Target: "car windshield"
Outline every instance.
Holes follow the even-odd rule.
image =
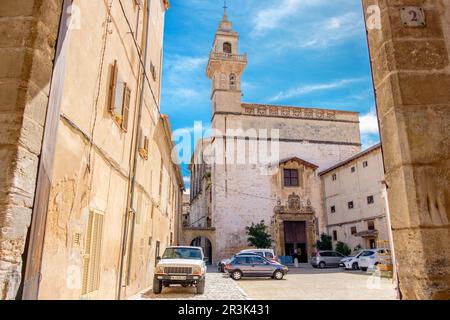
[[[194,248],[167,248],[164,253],[162,259],[187,259],[198,260],[202,260],[202,254],[200,249]]]

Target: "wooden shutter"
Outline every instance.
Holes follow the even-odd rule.
[[[125,84],[124,87],[124,95],[122,111],[122,129],[126,132],[128,129],[128,123],[130,106],[131,96],[131,91],[129,87]]]
[[[117,84],[118,70],[117,60],[116,59],[111,67],[111,75],[109,89],[108,104],[108,108],[109,112],[114,113],[115,109],[116,88]]]
[[[89,217],[87,229],[85,249],[84,260],[83,262],[82,295],[88,294],[99,289],[100,282],[101,258],[101,250],[104,215],[97,211],[91,211]]]
[[[83,274],[82,293],[83,295],[88,293],[89,292],[88,288],[89,278],[89,268],[91,255],[92,231],[93,220],[93,216],[92,211],[89,215],[88,222],[86,237],[85,247],[85,251],[83,259]]]
[[[139,128],[138,141],[138,145],[141,150],[143,147],[143,141],[144,137],[142,128]]]
[[[146,135],[144,138],[144,151],[145,149],[148,153],[149,149],[149,139]]]

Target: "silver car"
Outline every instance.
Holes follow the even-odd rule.
[[[288,267],[276,262],[268,260],[260,256],[255,255],[251,255],[241,254],[241,255],[234,257],[230,263],[225,266],[225,270],[230,274],[231,278],[235,280],[239,280],[244,277],[269,277],[278,280],[282,280],[284,276],[288,273]]]
[[[318,268],[317,267],[322,269],[328,267],[339,267],[340,263],[340,262],[345,256],[335,251],[319,251],[315,253],[314,253],[311,258],[311,264],[314,268]]]

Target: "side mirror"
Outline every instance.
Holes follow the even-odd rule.
[[[205,262],[209,262],[209,258],[208,257],[204,257],[203,260]]]
[[[162,260],[161,259],[161,257],[159,256],[155,259],[158,261]]]

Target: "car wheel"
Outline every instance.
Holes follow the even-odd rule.
[[[322,261],[322,262],[319,263],[319,267],[320,269],[324,269],[326,267],[326,263]]]
[[[205,281],[206,283],[205,279],[202,280],[197,283],[197,294],[203,294],[205,290]]]
[[[357,261],[356,263],[355,261],[352,265],[352,270],[358,270],[359,268]]]
[[[160,281],[156,279],[154,279],[153,282],[153,293],[156,294],[160,294],[162,291],[162,281]]]
[[[273,275],[273,278],[276,280],[282,280],[284,276],[284,273],[280,270],[276,270]]]
[[[361,270],[364,272],[366,272],[368,268],[366,267],[361,267]]]
[[[231,274],[232,279],[235,280],[240,280],[242,277],[242,272],[238,270],[234,271]]]

